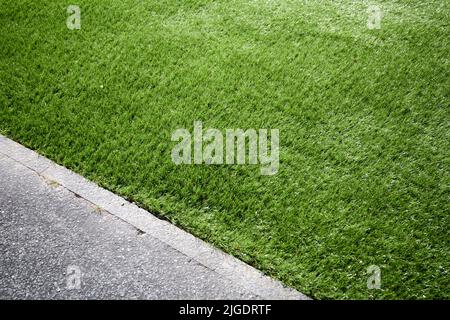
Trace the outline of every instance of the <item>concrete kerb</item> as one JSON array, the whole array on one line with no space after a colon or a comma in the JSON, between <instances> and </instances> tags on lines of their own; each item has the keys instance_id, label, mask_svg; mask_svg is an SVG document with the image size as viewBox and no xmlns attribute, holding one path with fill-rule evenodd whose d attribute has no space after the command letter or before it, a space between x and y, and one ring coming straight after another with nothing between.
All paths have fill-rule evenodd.
<instances>
[{"instance_id":1,"label":"concrete kerb","mask_svg":"<svg viewBox=\"0 0 450 320\"><path fill-rule=\"evenodd\" d=\"M166 221L160 219L143 209L115 194L94 184L83 177L57 164L29 149L5 137L0 134L0 157L5 156L14 160L40 175L44 178L57 183L68 190L142 231L162 241L208 268L238 284L263 299L298 299L305 300L310 298L295 290L286 287L279 282L262 274L261 272L239 260L221 251Z\"/></svg>"}]
</instances>

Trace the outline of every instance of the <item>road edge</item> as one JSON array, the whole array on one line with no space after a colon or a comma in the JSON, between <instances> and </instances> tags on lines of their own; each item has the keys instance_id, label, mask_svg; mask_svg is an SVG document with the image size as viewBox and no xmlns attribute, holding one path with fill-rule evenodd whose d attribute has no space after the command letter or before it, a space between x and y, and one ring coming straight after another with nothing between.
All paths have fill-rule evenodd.
<instances>
[{"instance_id":1,"label":"road edge","mask_svg":"<svg viewBox=\"0 0 450 320\"><path fill-rule=\"evenodd\" d=\"M201 264L258 296L263 299L274 300L309 300L310 298L294 289L285 286L280 282L264 275L263 273L238 259L216 248L202 240L164 220L159 219L149 212L119 196L99 186L67 168L61 166L14 141L0 134L0 154L21 164L44 178L55 182L71 192L97 206L138 229L163 242Z\"/></svg>"}]
</instances>

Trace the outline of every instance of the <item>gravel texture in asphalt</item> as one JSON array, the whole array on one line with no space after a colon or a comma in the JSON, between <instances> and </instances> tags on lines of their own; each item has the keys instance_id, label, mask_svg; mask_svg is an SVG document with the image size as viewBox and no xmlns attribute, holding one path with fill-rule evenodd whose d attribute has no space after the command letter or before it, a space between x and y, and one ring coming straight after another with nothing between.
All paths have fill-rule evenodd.
<instances>
[{"instance_id":1,"label":"gravel texture in asphalt","mask_svg":"<svg viewBox=\"0 0 450 320\"><path fill-rule=\"evenodd\" d=\"M5 299L141 299L245 299L260 298L163 242L112 215L93 204L83 199L54 182L48 180L10 158L0 154L0 298Z\"/></svg>"}]
</instances>

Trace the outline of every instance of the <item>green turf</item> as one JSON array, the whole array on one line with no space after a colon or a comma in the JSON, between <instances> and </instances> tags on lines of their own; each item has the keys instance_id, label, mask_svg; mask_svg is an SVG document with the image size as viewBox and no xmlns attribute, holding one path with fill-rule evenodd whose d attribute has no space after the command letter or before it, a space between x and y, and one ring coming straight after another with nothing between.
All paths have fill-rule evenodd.
<instances>
[{"instance_id":1,"label":"green turf","mask_svg":"<svg viewBox=\"0 0 450 320\"><path fill-rule=\"evenodd\" d=\"M314 298L450 298L449 251L449 184L450 2L441 0L376 1L385 10L380 31L367 29L367 1L235 0L103 0L46 1L0 0L0 131L65 166L167 218L182 227ZM171 162L172 132L179 127L192 130L194 120L202 121L205 128L274 128L280 130L280 168L275 176L260 176L259 166L197 165L176 166ZM81 6L81 30L66 29L67 7L70 3ZM372 264L381 267L381 290L368 290L366 268Z\"/></svg>"}]
</instances>

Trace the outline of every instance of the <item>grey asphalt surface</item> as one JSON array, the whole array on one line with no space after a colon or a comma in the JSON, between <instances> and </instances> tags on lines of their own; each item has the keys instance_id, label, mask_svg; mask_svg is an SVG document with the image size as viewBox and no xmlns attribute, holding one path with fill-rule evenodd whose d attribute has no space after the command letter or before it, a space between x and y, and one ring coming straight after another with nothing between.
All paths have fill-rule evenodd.
<instances>
[{"instance_id":1,"label":"grey asphalt surface","mask_svg":"<svg viewBox=\"0 0 450 320\"><path fill-rule=\"evenodd\" d=\"M139 230L62 187L46 179L17 162L0 154L0 299L204 299L256 299L261 298L238 285L161 241ZM77 289L76 275L73 270L81 270L80 285Z\"/></svg>"}]
</instances>

